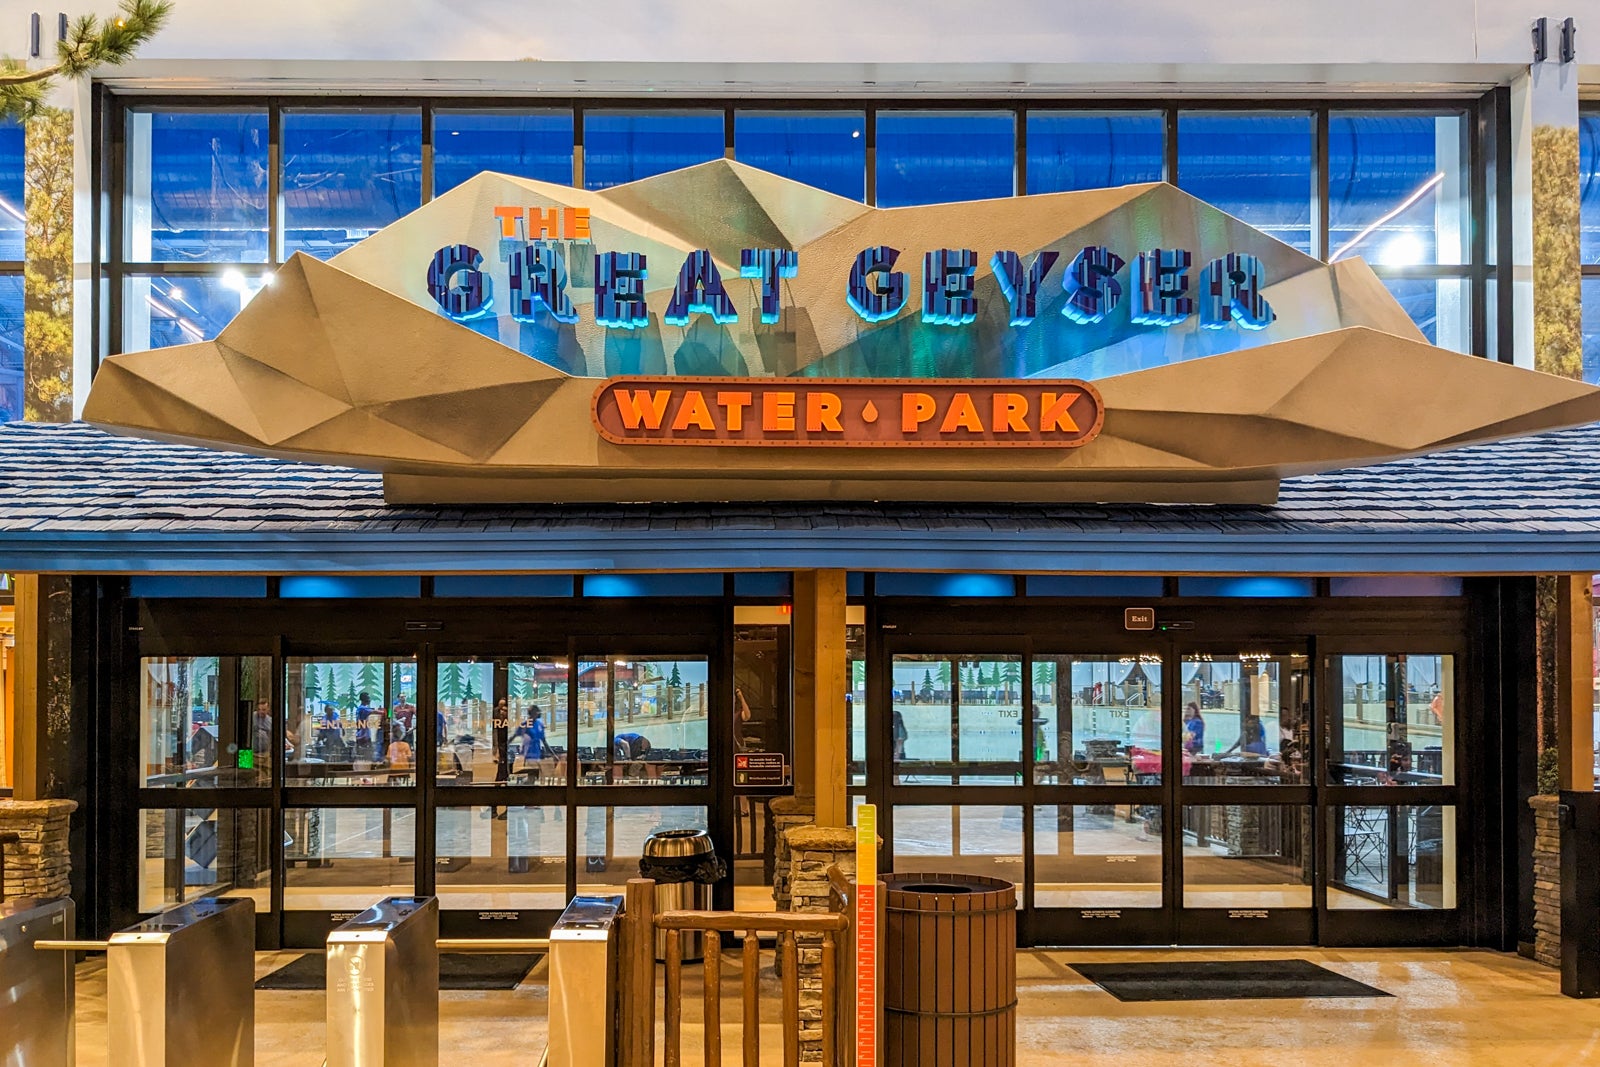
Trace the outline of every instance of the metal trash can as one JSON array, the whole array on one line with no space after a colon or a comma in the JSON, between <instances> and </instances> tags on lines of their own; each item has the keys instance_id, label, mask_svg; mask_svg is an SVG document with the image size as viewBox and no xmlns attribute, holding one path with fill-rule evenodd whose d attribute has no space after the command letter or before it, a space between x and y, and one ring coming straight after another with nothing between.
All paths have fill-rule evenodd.
<instances>
[{"instance_id":1,"label":"metal trash can","mask_svg":"<svg viewBox=\"0 0 1600 1067\"><path fill-rule=\"evenodd\" d=\"M1011 882L982 876L915 873L888 876L885 880L884 961L884 1064L888 1067L1012 1067L1016 1052L1016 886Z\"/></svg>"},{"instance_id":2,"label":"metal trash can","mask_svg":"<svg viewBox=\"0 0 1600 1067\"><path fill-rule=\"evenodd\" d=\"M710 910L712 903L712 886L726 875L727 870L707 832L696 829L670 829L654 832L646 841L640 863L640 876L655 880L655 909L657 913L676 910ZM686 930L682 935L682 959L686 962L703 960L703 933ZM658 962L666 959L668 938L666 932L657 930L655 937L655 957Z\"/></svg>"}]
</instances>

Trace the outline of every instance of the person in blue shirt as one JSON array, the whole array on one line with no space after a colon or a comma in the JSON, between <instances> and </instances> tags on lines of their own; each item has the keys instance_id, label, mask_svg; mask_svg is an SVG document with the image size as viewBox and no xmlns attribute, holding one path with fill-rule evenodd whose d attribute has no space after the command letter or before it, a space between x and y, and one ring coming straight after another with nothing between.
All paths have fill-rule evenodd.
<instances>
[{"instance_id":1,"label":"person in blue shirt","mask_svg":"<svg viewBox=\"0 0 1600 1067\"><path fill-rule=\"evenodd\" d=\"M371 704L369 693L363 691L358 694L358 704L354 711L356 726L354 738L357 759L366 760L373 760L377 758L377 748L374 744L374 730L371 718L377 711Z\"/></svg>"},{"instance_id":2,"label":"person in blue shirt","mask_svg":"<svg viewBox=\"0 0 1600 1067\"><path fill-rule=\"evenodd\" d=\"M1205 723L1198 702L1189 702L1186 707L1183 729L1185 750L1193 755L1203 751L1205 738Z\"/></svg>"},{"instance_id":3,"label":"person in blue shirt","mask_svg":"<svg viewBox=\"0 0 1600 1067\"><path fill-rule=\"evenodd\" d=\"M1268 756L1268 750L1265 730L1261 719L1254 715L1246 715L1242 721L1240 736L1223 754L1229 754L1237 750L1244 754Z\"/></svg>"}]
</instances>

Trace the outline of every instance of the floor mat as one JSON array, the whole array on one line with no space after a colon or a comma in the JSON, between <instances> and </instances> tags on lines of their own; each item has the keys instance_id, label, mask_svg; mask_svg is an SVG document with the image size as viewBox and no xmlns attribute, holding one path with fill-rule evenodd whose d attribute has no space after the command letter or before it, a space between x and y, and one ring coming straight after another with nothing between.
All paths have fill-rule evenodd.
<instances>
[{"instance_id":1,"label":"floor mat","mask_svg":"<svg viewBox=\"0 0 1600 1067\"><path fill-rule=\"evenodd\" d=\"M1357 997L1389 997L1388 993L1301 959L1285 960L1131 963L1086 963L1069 965L1077 972L1123 1002Z\"/></svg>"},{"instance_id":2,"label":"floor mat","mask_svg":"<svg viewBox=\"0 0 1600 1067\"><path fill-rule=\"evenodd\" d=\"M543 957L542 953L516 954L447 953L440 956L440 989L445 990L508 990L516 988ZM259 990L322 990L326 983L326 961L323 952L310 952L261 978L254 986Z\"/></svg>"}]
</instances>

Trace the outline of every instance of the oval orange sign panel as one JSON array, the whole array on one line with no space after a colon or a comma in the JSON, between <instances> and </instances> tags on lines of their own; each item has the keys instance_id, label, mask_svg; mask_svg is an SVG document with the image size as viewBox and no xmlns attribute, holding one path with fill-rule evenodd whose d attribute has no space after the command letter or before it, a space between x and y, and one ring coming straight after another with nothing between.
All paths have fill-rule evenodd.
<instances>
[{"instance_id":1,"label":"oval orange sign panel","mask_svg":"<svg viewBox=\"0 0 1600 1067\"><path fill-rule=\"evenodd\" d=\"M761 446L948 447L1076 448L1096 438L1104 419L1103 399L1091 383L1079 380L947 379L826 379L695 377L617 377L598 387L593 402L594 423L602 438L617 444Z\"/></svg>"}]
</instances>

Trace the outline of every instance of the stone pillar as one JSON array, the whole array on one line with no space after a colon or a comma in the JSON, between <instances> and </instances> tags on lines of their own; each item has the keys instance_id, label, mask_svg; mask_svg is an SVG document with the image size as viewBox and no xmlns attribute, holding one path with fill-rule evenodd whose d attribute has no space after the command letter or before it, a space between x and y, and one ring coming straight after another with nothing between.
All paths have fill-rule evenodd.
<instances>
[{"instance_id":1,"label":"stone pillar","mask_svg":"<svg viewBox=\"0 0 1600 1067\"><path fill-rule=\"evenodd\" d=\"M769 805L770 824L768 828L768 840L773 841L774 859L772 878L775 911L790 911L791 890L790 851L788 840L788 831L813 824L814 818L814 803L810 798L780 797Z\"/></svg>"},{"instance_id":2,"label":"stone pillar","mask_svg":"<svg viewBox=\"0 0 1600 1067\"><path fill-rule=\"evenodd\" d=\"M5 898L22 897L50 898L70 895L71 860L68 837L70 817L78 805L72 800L0 800L0 834L15 832L21 837L20 843L5 847L5 878L3 890Z\"/></svg>"},{"instance_id":3,"label":"stone pillar","mask_svg":"<svg viewBox=\"0 0 1600 1067\"><path fill-rule=\"evenodd\" d=\"M788 905L779 909L800 912L826 912L830 910L829 868L835 866L852 878L855 871L855 830L847 827L812 826L795 827L785 833L789 858ZM800 1063L822 1063L822 988L820 939L803 936L799 941Z\"/></svg>"},{"instance_id":4,"label":"stone pillar","mask_svg":"<svg viewBox=\"0 0 1600 1067\"><path fill-rule=\"evenodd\" d=\"M1561 964L1561 856L1560 851L1559 798L1553 795L1535 795L1528 800L1535 813L1536 832L1534 850L1534 900L1536 937L1533 958L1549 966L1559 968Z\"/></svg>"}]
</instances>

